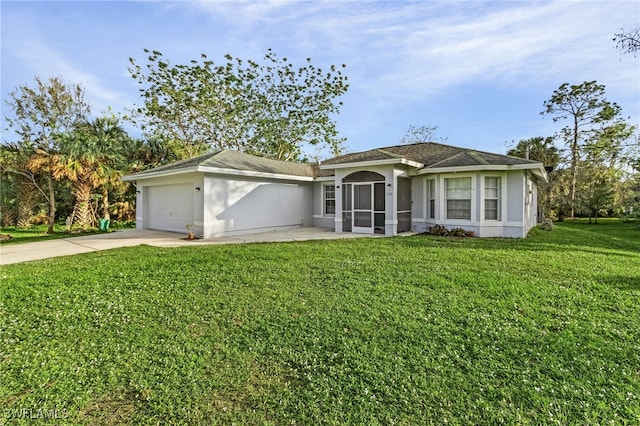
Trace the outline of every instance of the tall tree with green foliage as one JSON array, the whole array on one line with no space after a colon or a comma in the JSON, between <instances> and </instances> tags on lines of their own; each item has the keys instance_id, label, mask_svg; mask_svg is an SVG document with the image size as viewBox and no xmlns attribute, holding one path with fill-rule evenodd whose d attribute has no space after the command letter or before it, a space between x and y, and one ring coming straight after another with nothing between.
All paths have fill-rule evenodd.
<instances>
[{"instance_id":1,"label":"tall tree with green foliage","mask_svg":"<svg viewBox=\"0 0 640 426\"><path fill-rule=\"evenodd\" d=\"M527 139L521 140L513 147L507 151L507 155L530 159L542 163L548 172L557 168L561 161L561 156L559 150L554 144L554 137L542 137L538 136Z\"/></svg>"},{"instance_id":2,"label":"tall tree with green foliage","mask_svg":"<svg viewBox=\"0 0 640 426\"><path fill-rule=\"evenodd\" d=\"M30 145L10 142L0 146L0 171L2 180L0 193L1 199L2 226L15 226L22 230L31 226L34 218L34 210L41 198L42 184L40 177L30 169L29 162L33 155Z\"/></svg>"},{"instance_id":3,"label":"tall tree with green foliage","mask_svg":"<svg viewBox=\"0 0 640 426\"><path fill-rule=\"evenodd\" d=\"M126 145L126 149L125 156L128 160L128 173L136 173L148 169L168 164L180 160L176 153L169 145L166 141L158 137L152 137L145 139L131 139L129 144Z\"/></svg>"},{"instance_id":4,"label":"tall tree with green foliage","mask_svg":"<svg viewBox=\"0 0 640 426\"><path fill-rule=\"evenodd\" d=\"M75 203L72 216L73 223L84 230L97 224L97 199L101 197L102 205L102 216L108 218L109 214L109 187L116 185L122 175L122 169L125 168L123 153L129 137L119 124L118 119L113 116L98 117L90 122L79 123L73 131L59 136L62 138L60 156L54 169L54 177L58 180L66 179L72 183L72 192L75 198ZM97 189L101 190L98 195Z\"/></svg>"},{"instance_id":5,"label":"tall tree with green foliage","mask_svg":"<svg viewBox=\"0 0 640 426\"><path fill-rule=\"evenodd\" d=\"M575 216L576 202L576 193L579 170L579 164L583 155L583 147L600 129L620 120L620 107L615 103L611 103L605 99L605 85L600 85L595 81L586 81L578 85L563 84L555 91L550 99L544 102L544 109L540 114L552 116L554 122L558 121L569 120L569 124L560 130L560 134L570 151L570 171L571 177L570 188L571 217Z\"/></svg>"},{"instance_id":6,"label":"tall tree with green foliage","mask_svg":"<svg viewBox=\"0 0 640 426\"><path fill-rule=\"evenodd\" d=\"M626 168L628 168L629 142L634 133L636 128L621 120L617 120L597 130L591 139L587 140L583 147L584 155L581 164L583 171L579 184L585 189L580 190L579 203L589 216L597 218L600 211L609 211L615 213L621 213L623 196L622 191L622 182Z\"/></svg>"},{"instance_id":7,"label":"tall tree with green foliage","mask_svg":"<svg viewBox=\"0 0 640 426\"><path fill-rule=\"evenodd\" d=\"M44 195L49 204L48 219L48 232L52 234L56 215L56 195L54 187L54 172L56 168L56 163L59 159L60 143L59 135L72 131L77 124L84 121L89 113L89 106L84 99L84 89L79 85L69 85L60 78L54 77L45 82L36 76L35 81L35 87L24 85L10 93L10 99L6 101L9 112L4 118L7 125L6 131L17 135L17 143L25 145L39 155L37 159L28 162L30 171L36 173L41 173L45 179L46 191Z\"/></svg>"},{"instance_id":8,"label":"tall tree with green foliage","mask_svg":"<svg viewBox=\"0 0 640 426\"><path fill-rule=\"evenodd\" d=\"M530 159L542 163L548 175L548 179L547 183L539 185L539 192L540 196L539 205L543 217L550 217L552 209L557 207L556 204L557 196L561 191L558 169L561 161L561 156L559 151L555 145L553 137L534 137L525 140L521 140L513 147L507 151L507 155Z\"/></svg>"},{"instance_id":9,"label":"tall tree with green foliage","mask_svg":"<svg viewBox=\"0 0 640 426\"><path fill-rule=\"evenodd\" d=\"M308 57L305 65L297 68L285 57L281 58L269 49L261 63L250 60L246 61L226 55L226 63L216 65L204 55L188 64L171 65L160 52L144 50L149 55L144 67L131 57L130 74L139 83L143 104L134 111L134 121L151 137L161 137L172 145L181 158L193 157L214 149L228 148L262 156L286 160L298 160L305 145L327 146L333 154L341 152L344 139L339 137L333 117L339 110L342 103L335 100L348 90L347 77L341 72L345 66L332 65L324 70L313 65Z\"/></svg>"}]
</instances>

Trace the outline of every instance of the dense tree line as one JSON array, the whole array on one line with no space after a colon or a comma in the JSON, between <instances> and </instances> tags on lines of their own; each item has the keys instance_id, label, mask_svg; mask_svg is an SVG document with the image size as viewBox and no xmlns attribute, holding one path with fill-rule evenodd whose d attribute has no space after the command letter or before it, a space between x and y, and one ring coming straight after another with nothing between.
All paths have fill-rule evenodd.
<instances>
[{"instance_id":1,"label":"dense tree line","mask_svg":"<svg viewBox=\"0 0 640 426\"><path fill-rule=\"evenodd\" d=\"M323 70L312 65L308 58L304 66L297 68L288 60L269 51L261 63L241 60L227 55L225 64L216 65L204 56L185 65L171 65L158 51L144 51L149 55L144 68L131 58L130 74L140 85L142 105L132 108L130 120L143 132L143 138L133 138L123 129L123 119L109 113L91 116L83 88L56 77L45 80L36 77L34 86L22 85L9 94L0 155L0 222L5 226L28 227L35 223L47 223L51 233L56 222L67 220L81 229L95 227L99 218L133 219L136 190L120 179L123 175L212 151L227 148L278 159L304 161L304 150L313 146L328 149L330 154L339 154L344 147L333 120L342 105L336 100L348 90L347 78L341 73L344 65ZM640 142L636 129L623 119L620 106L605 99L605 86L591 81L576 85L562 84L544 104L542 114L553 118L554 122L568 123L553 136L537 137L521 141L508 153L542 161L549 171L549 182L540 189L542 215L558 219L580 215L594 217L640 210ZM402 143L446 140L435 135L436 126L410 127Z\"/></svg>"},{"instance_id":2,"label":"dense tree line","mask_svg":"<svg viewBox=\"0 0 640 426\"><path fill-rule=\"evenodd\" d=\"M548 170L549 182L541 187L539 205L544 216L563 221L565 217L585 216L597 220L597 216L609 216L640 212L640 140L635 127L627 123L622 116L621 107L605 99L605 87L594 81L586 81L580 84L562 84L544 104L543 115L551 116L555 122L568 123L553 136L532 138L520 141L508 154L525 157L542 162Z\"/></svg>"},{"instance_id":3,"label":"dense tree line","mask_svg":"<svg viewBox=\"0 0 640 426\"><path fill-rule=\"evenodd\" d=\"M123 175L176 160L189 158L220 149L234 149L261 156L294 161L305 161L304 151L310 147L321 147L336 155L342 152L344 140L339 137L333 118L343 104L335 100L348 90L347 78L342 72L346 65L332 66L324 70L313 65L309 57L300 68L269 50L261 63L225 56L226 62L217 65L204 56L187 64L172 65L157 51L145 51L148 60L144 67L130 57L130 74L140 85L142 105L131 108L129 120L143 132L143 139L131 138L123 128L121 118L108 114L92 117L82 86L65 83L61 78L35 79L35 85L19 87L9 94L0 155L1 203L0 224L28 227L35 223L47 223L50 233L57 221L64 220L81 229L95 227L99 218L130 219L134 217L135 190L120 179Z\"/></svg>"},{"instance_id":4,"label":"dense tree line","mask_svg":"<svg viewBox=\"0 0 640 426\"><path fill-rule=\"evenodd\" d=\"M15 134L15 140L3 141L0 152L1 212L2 225L26 228L39 223L48 223L48 233L53 232L55 223L61 218L77 228L84 229L95 227L99 218L110 218L113 214L117 219L129 220L134 217L135 191L119 179L125 174L174 160L176 156L155 140L140 140L132 138L124 130L118 117L108 114L94 118L90 118L90 108L85 100L84 89L79 85L70 85L56 77L45 81L35 77L35 87L21 86L11 93L6 105L12 113L5 116L5 134Z\"/></svg>"}]
</instances>

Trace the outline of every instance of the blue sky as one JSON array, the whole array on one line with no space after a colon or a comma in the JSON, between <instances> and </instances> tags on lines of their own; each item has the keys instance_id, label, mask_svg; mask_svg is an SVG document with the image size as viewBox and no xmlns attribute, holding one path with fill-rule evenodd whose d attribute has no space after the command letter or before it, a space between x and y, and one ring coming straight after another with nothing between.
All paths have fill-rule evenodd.
<instances>
[{"instance_id":1,"label":"blue sky","mask_svg":"<svg viewBox=\"0 0 640 426\"><path fill-rule=\"evenodd\" d=\"M590 79L606 85L607 99L619 103L632 125L640 122L640 58L621 54L612 41L614 33L640 26L640 1L337 1L158 1L136 2L112 1L1 1L1 78L3 115L7 94L22 84L32 85L34 76L45 78L59 75L68 82L83 84L94 115L110 107L118 113L140 102L137 83L128 74L128 57L144 61L143 49L159 50L172 64L185 63L205 53L211 60L222 62L224 54L246 59L261 59L268 48L302 66L308 56L316 66L346 64L350 88L336 122L350 152L397 144L411 125L438 125L437 135L449 138L446 143L504 154L511 141L554 134L562 125L539 115L544 103L562 83L577 84Z\"/></svg>"}]
</instances>

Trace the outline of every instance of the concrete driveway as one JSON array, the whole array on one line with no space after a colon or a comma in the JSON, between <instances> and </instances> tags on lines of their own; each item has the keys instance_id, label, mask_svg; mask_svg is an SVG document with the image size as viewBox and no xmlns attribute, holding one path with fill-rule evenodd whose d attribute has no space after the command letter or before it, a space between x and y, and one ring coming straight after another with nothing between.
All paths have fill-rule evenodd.
<instances>
[{"instance_id":1,"label":"concrete driveway","mask_svg":"<svg viewBox=\"0 0 640 426\"><path fill-rule=\"evenodd\" d=\"M190 241L185 240L186 234L151 230L128 230L116 231L108 233L29 243L7 244L0 245L0 265L4 265L61 256L72 255L122 247L135 246L143 244L160 247L168 247L189 246L209 244L231 244L261 242L276 242L348 238L363 238L371 235L344 233L336 233L327 228L304 227L290 230L274 231L219 238L201 239Z\"/></svg>"}]
</instances>

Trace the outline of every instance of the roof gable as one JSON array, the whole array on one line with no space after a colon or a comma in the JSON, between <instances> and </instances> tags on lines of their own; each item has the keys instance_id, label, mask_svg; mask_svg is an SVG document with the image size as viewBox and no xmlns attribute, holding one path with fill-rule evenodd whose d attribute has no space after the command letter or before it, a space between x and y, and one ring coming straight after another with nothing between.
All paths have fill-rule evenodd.
<instances>
[{"instance_id":1,"label":"roof gable","mask_svg":"<svg viewBox=\"0 0 640 426\"><path fill-rule=\"evenodd\" d=\"M278 160L261 157L230 150L224 150L204 160L197 165L200 167L207 167L264 173L287 175L313 177L313 168L309 164Z\"/></svg>"},{"instance_id":2,"label":"roof gable","mask_svg":"<svg viewBox=\"0 0 640 426\"><path fill-rule=\"evenodd\" d=\"M537 162L516 157L491 153L436 143L429 142L378 148L361 152L348 154L333 158L322 163L323 166L327 166L352 163L381 161L396 158L401 158L422 164L424 169L446 167L480 166L495 165L533 165Z\"/></svg>"},{"instance_id":3,"label":"roof gable","mask_svg":"<svg viewBox=\"0 0 640 426\"><path fill-rule=\"evenodd\" d=\"M314 178L314 168L309 164L270 159L230 150L221 150L215 152L151 169L124 177L128 181L166 175L193 172L237 172L241 174L251 173L284 176L292 176L308 178Z\"/></svg>"}]
</instances>

